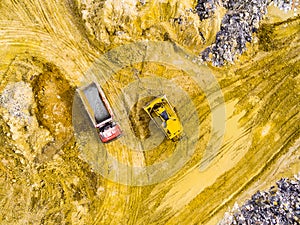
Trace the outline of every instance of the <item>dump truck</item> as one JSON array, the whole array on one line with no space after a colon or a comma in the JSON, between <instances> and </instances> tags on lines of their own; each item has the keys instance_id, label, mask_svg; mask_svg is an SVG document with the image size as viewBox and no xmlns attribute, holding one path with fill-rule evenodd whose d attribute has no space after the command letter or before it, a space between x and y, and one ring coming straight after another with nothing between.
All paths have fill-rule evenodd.
<instances>
[{"instance_id":1,"label":"dump truck","mask_svg":"<svg viewBox=\"0 0 300 225\"><path fill-rule=\"evenodd\" d=\"M114 115L111 107L101 87L96 82L92 82L92 83L88 85L81 88L77 89L77 91L84 105L85 109L98 133L101 140L104 143L108 142L118 137L122 134L121 128L120 128L119 124L114 121Z\"/></svg>"},{"instance_id":2,"label":"dump truck","mask_svg":"<svg viewBox=\"0 0 300 225\"><path fill-rule=\"evenodd\" d=\"M162 130L167 138L173 140L173 141L179 139L179 138L183 131L183 128L177 115L174 108L167 99L166 95L164 95L154 99L145 106L143 108L156 125L158 128L162 129Z\"/></svg>"}]
</instances>

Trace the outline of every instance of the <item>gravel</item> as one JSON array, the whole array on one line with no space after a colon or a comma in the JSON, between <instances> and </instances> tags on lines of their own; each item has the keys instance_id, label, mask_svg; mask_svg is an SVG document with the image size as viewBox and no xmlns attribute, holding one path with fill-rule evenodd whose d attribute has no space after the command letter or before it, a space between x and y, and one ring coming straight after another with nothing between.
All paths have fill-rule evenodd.
<instances>
[{"instance_id":1,"label":"gravel","mask_svg":"<svg viewBox=\"0 0 300 225\"><path fill-rule=\"evenodd\" d=\"M253 34L259 29L259 23L267 12L267 6L272 3L280 9L285 11L290 10L295 10L299 0L288 1L290 0L281 1L275 0L225 0L221 1L215 0L198 0L195 10L201 21L211 17L219 6L220 5L227 9L227 12L223 18L221 23L220 30L216 35L215 42L204 50L201 55L203 61L211 61L214 66L223 66L226 62L233 63L235 60L237 55L239 55L246 51L246 42L252 42Z\"/></svg>"},{"instance_id":2,"label":"gravel","mask_svg":"<svg viewBox=\"0 0 300 225\"><path fill-rule=\"evenodd\" d=\"M202 20L207 19L207 18L211 17L214 13L216 9L219 2L219 0L199 0L196 5L195 10L198 15L201 21Z\"/></svg>"},{"instance_id":3,"label":"gravel","mask_svg":"<svg viewBox=\"0 0 300 225\"><path fill-rule=\"evenodd\" d=\"M286 11L292 10L297 11L297 7L299 4L299 0L274 0L272 1L271 1L274 5L275 6L279 8L279 9L288 12Z\"/></svg>"},{"instance_id":4,"label":"gravel","mask_svg":"<svg viewBox=\"0 0 300 225\"><path fill-rule=\"evenodd\" d=\"M269 224L296 225L300 224L300 173L293 179L283 178L276 183L277 186L273 186L267 191L259 191L254 194L242 207L238 207L236 203L232 212L227 212L222 220L218 225L233 224Z\"/></svg>"}]
</instances>

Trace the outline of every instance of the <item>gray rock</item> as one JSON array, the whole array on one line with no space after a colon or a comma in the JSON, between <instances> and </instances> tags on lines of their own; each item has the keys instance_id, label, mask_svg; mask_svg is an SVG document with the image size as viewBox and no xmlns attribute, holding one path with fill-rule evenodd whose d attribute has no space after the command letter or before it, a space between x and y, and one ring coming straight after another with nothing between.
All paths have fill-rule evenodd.
<instances>
[{"instance_id":1,"label":"gray rock","mask_svg":"<svg viewBox=\"0 0 300 225\"><path fill-rule=\"evenodd\" d=\"M256 192L243 206L237 208L231 213L227 212L223 220L219 223L220 225L227 224L282 224L293 225L300 224L300 181L296 175L294 180L283 178L276 183L278 187L272 186L267 192L261 191Z\"/></svg>"},{"instance_id":2,"label":"gray rock","mask_svg":"<svg viewBox=\"0 0 300 225\"><path fill-rule=\"evenodd\" d=\"M246 42L252 42L252 35L259 27L259 23L267 12L267 6L272 3L276 6L285 11L293 9L293 1L289 0L237 0L225 0L221 1L215 0L198 0L194 11L199 15L200 20L204 20L211 17L214 13L218 5L221 4L228 10L223 19L220 27L220 31L216 34L215 42L204 50L201 55L203 61L212 61L212 64L216 66L223 66L227 62L233 63L236 55L241 54L246 51Z\"/></svg>"}]
</instances>

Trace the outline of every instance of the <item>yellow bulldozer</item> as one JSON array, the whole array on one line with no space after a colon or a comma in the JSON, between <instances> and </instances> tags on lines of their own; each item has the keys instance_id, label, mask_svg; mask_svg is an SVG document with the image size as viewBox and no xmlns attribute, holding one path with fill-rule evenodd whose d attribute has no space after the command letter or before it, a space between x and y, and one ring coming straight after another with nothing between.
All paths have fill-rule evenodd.
<instances>
[{"instance_id":1,"label":"yellow bulldozer","mask_svg":"<svg viewBox=\"0 0 300 225\"><path fill-rule=\"evenodd\" d=\"M154 99L145 106L143 108L154 122L158 128L162 129L164 133L167 138L173 140L173 141L179 139L179 138L183 131L183 128L173 106L170 104L166 97L166 95L164 95Z\"/></svg>"}]
</instances>

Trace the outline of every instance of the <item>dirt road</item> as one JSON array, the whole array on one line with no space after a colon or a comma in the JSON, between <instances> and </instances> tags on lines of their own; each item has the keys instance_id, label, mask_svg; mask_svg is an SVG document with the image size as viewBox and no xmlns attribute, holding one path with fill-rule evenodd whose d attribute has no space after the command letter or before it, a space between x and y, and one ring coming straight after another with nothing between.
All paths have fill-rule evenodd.
<instances>
[{"instance_id":1,"label":"dirt road","mask_svg":"<svg viewBox=\"0 0 300 225\"><path fill-rule=\"evenodd\" d=\"M240 203L259 189L267 188L282 176L290 177L299 171L300 106L299 45L299 16L289 18L269 15L246 51L235 64L219 68L199 65L202 81L193 78L189 65L196 63L190 58L179 60L176 55L179 50L171 44L172 48L150 48L146 51L149 61L133 60L131 64L108 73L112 65L102 64L111 62L122 64L118 57L128 55L139 57L144 54L134 49L128 52L122 46L140 41L167 41L175 43L190 54L197 54L212 41L224 12L221 8L215 17L204 23L197 20L197 16L185 9L193 6L193 1L152 1L143 5L140 0L133 4L122 4L112 1L55 1L25 0L21 2L4 0L0 4L0 158L0 224L216 224L227 210L236 202ZM76 87L87 83L95 78L101 84L125 133L121 138L104 146L98 138L75 93ZM158 130L143 113L141 106L155 95L167 93L183 122L186 138L177 143L163 139ZM208 78L205 74L210 74L216 81L221 90L210 89L204 85ZM217 152L207 150L208 145L220 141L220 146ZM183 24L176 24L172 19L182 14L185 19ZM121 50L111 54L118 46ZM108 60L100 60L106 54ZM224 126L224 137L220 134ZM169 165L176 165L168 170Z\"/></svg>"}]
</instances>

